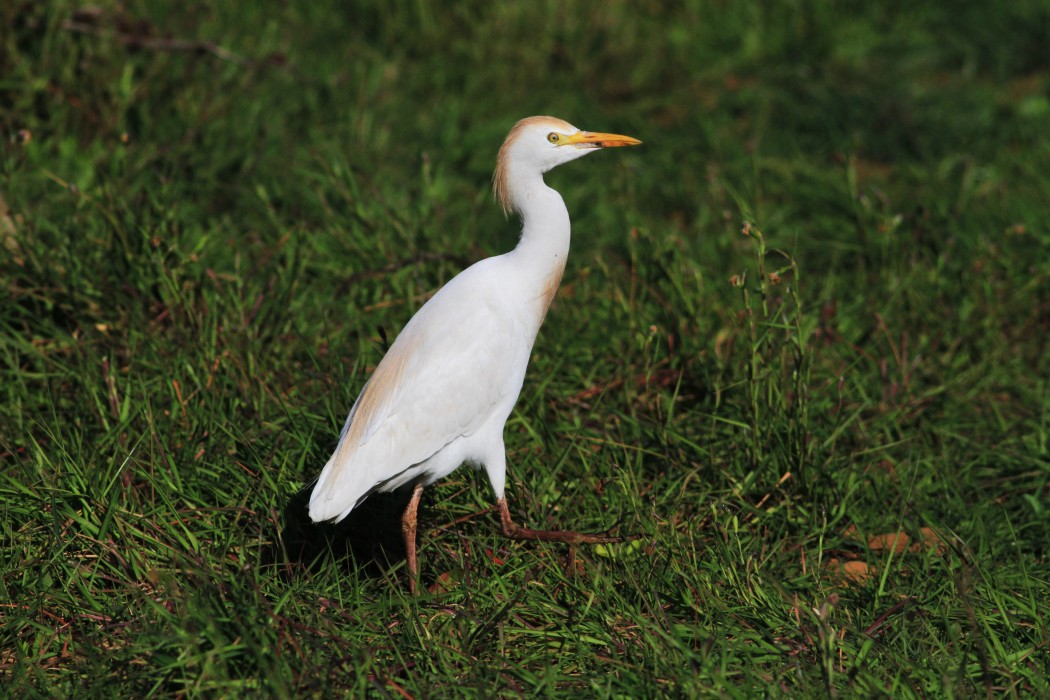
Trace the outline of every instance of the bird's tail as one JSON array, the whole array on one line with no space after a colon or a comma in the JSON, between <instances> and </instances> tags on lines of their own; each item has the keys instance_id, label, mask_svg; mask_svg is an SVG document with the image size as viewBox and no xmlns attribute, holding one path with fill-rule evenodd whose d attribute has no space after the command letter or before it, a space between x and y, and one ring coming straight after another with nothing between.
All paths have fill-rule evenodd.
<instances>
[{"instance_id":1,"label":"bird's tail","mask_svg":"<svg viewBox=\"0 0 1050 700\"><path fill-rule=\"evenodd\" d=\"M336 471L335 466L335 459L338 454L338 450L328 461L322 471L311 493L308 510L310 519L315 523L327 521L333 521L337 523L346 517L359 501L358 497L347 498L347 493L336 494L333 485L329 482Z\"/></svg>"}]
</instances>

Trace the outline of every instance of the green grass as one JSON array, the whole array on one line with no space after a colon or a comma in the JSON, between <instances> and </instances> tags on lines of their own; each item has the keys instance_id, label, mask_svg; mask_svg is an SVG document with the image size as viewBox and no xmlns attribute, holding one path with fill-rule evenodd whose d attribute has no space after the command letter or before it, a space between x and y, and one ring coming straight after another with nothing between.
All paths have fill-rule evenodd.
<instances>
[{"instance_id":1,"label":"green grass","mask_svg":"<svg viewBox=\"0 0 1050 700\"><path fill-rule=\"evenodd\" d=\"M0 246L0 688L15 697L284 696L466 697L919 696L1033 697L1050 695L1050 509L1050 229L1050 67L1046 3L509 3L173 3L133 0L123 3L6 3L0 16ZM643 139L644 147L596 155L550 174L574 216L573 254L506 432L511 510L523 525L642 532L642 547L581 548L571 564L565 547L504 541L484 477L464 468L425 495L421 512L422 597L409 598L397 537L398 498L374 499L356 524L318 529L304 521L303 495L329 454L347 410L391 338L430 294L470 262L513 247L517 224L503 219L487 188L496 150L515 119L539 112ZM918 545L897 553L870 537L901 532Z\"/></svg>"}]
</instances>

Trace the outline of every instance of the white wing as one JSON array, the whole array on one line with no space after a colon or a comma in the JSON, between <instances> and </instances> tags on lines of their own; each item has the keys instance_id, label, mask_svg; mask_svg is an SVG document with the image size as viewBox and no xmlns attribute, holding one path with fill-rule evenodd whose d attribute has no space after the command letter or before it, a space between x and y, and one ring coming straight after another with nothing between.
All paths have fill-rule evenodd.
<instances>
[{"instance_id":1,"label":"white wing","mask_svg":"<svg viewBox=\"0 0 1050 700\"><path fill-rule=\"evenodd\" d=\"M320 475L310 499L310 517L315 521L344 518L362 498L430 458L458 438L470 435L484 425L512 391L516 400L534 336L506 309L503 292L490 281L499 279L492 258L470 268L446 285L410 320L373 373L351 411L336 450Z\"/></svg>"}]
</instances>

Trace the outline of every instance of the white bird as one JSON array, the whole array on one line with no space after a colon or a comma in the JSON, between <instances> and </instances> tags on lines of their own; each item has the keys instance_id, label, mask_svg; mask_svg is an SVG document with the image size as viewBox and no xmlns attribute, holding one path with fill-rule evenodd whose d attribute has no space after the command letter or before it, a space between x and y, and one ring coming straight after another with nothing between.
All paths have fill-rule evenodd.
<instances>
[{"instance_id":1,"label":"white bird","mask_svg":"<svg viewBox=\"0 0 1050 700\"><path fill-rule=\"evenodd\" d=\"M314 522L342 520L370 494L413 484L413 493L401 521L412 592L416 591L416 516L422 490L467 462L485 468L497 501L503 533L512 538L567 542L571 544L615 542L622 538L565 531L536 531L514 525L505 499L506 459L503 435L505 423L520 393L533 343L559 285L570 246L570 219L561 195L544 183L543 174L555 167L604 148L636 145L642 142L629 136L582 131L562 120L546 116L524 118L513 127L499 151L493 182L494 195L505 212L516 211L523 223L520 241L511 252L477 262L445 284L410 320L376 368L351 409L334 452L321 473L310 497L309 516Z\"/></svg>"}]
</instances>

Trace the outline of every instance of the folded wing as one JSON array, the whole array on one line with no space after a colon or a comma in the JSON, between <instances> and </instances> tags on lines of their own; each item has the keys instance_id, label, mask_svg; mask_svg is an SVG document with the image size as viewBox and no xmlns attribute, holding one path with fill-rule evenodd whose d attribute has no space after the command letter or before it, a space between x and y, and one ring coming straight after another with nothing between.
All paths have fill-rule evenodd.
<instances>
[{"instance_id":1,"label":"folded wing","mask_svg":"<svg viewBox=\"0 0 1050 700\"><path fill-rule=\"evenodd\" d=\"M501 315L483 298L457 296L459 277L428 302L407 325L374 372L352 408L336 450L321 473L310 499L310 517L315 521L343 519L368 493L401 484L407 471L417 467L456 440L468 436L485 424L510 391L520 390L521 358L527 363L530 340L516 322Z\"/></svg>"}]
</instances>

